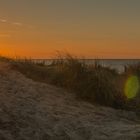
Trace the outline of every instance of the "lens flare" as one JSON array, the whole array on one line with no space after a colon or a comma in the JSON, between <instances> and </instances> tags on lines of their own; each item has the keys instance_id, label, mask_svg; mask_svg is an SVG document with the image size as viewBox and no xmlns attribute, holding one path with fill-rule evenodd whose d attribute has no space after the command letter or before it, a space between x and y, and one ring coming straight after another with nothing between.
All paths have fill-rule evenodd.
<instances>
[{"instance_id":1,"label":"lens flare","mask_svg":"<svg viewBox=\"0 0 140 140\"><path fill-rule=\"evenodd\" d=\"M133 75L134 76L130 76L127 80L127 81L125 85L125 94L128 99L130 99L136 97L137 94L139 90L139 80L137 76Z\"/></svg>"}]
</instances>

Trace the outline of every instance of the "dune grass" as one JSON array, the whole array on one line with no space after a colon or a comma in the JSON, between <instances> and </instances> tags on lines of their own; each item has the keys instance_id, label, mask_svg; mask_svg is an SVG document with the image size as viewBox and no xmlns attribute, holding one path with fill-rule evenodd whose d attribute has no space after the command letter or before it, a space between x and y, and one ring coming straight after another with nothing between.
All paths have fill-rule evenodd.
<instances>
[{"instance_id":1,"label":"dune grass","mask_svg":"<svg viewBox=\"0 0 140 140\"><path fill-rule=\"evenodd\" d=\"M99 104L105 106L109 106L114 108L130 110L140 111L140 89L139 87L135 97L133 98L128 98L125 93L125 91L129 90L130 87L133 92L134 83L131 88L131 84L127 89L125 89L128 82L129 77L133 76L137 77L139 83L140 73L140 64L125 66L125 70L124 73L119 74L117 71L108 67L104 67L101 65L99 60L95 60L94 64L90 65L87 65L83 59L83 61L79 59L78 58L68 54L62 55L59 54L56 59L54 59L50 65L45 65L45 61L39 62L35 61L31 59L15 59L11 61L11 58L10 61L14 69L18 70L29 78L30 78L37 81L51 84L60 87L64 88L71 92L75 93L77 99L84 100L89 102L93 104ZM6 59L6 61L9 60L10 59Z\"/></svg>"},{"instance_id":2,"label":"dune grass","mask_svg":"<svg viewBox=\"0 0 140 140\"><path fill-rule=\"evenodd\" d=\"M15 60L13 63L13 68L14 68L24 74L28 77L34 80L51 84L61 87L73 92L76 95L77 99L81 99L89 102L111 107L118 108L124 108L127 100L125 95L123 91L124 81L123 83L124 76L119 75L116 70L110 69L109 67L105 67L101 66L99 62L96 59L94 64L92 65L86 65L84 61L81 61L77 58L68 54L62 56L60 56L56 59L53 61L51 65L45 65L43 61L43 63L37 63L33 61L30 59L19 60Z\"/></svg>"}]
</instances>

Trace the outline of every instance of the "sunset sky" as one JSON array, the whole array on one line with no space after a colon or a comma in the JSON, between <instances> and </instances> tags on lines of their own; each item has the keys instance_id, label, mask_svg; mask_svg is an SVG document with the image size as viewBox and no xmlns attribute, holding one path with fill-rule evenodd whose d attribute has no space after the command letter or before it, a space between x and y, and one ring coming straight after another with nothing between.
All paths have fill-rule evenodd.
<instances>
[{"instance_id":1,"label":"sunset sky","mask_svg":"<svg viewBox=\"0 0 140 140\"><path fill-rule=\"evenodd\" d=\"M140 0L0 0L0 54L5 55L14 56L14 55L23 57L42 58L49 58L53 55L56 50L64 51L80 56L84 56L87 58L140 58Z\"/></svg>"}]
</instances>

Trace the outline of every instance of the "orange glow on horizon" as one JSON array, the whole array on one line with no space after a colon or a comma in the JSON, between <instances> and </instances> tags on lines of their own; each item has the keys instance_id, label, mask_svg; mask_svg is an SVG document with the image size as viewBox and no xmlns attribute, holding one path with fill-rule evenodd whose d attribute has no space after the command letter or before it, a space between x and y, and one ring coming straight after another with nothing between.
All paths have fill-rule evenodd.
<instances>
[{"instance_id":1,"label":"orange glow on horizon","mask_svg":"<svg viewBox=\"0 0 140 140\"><path fill-rule=\"evenodd\" d=\"M92 58L102 58L100 59L108 58L112 59L116 58L121 59L136 59L140 58L140 7L140 1L134 1L136 2L128 1L107 1L103 0L99 1L95 0L91 0L83 1L85 0L77 1L71 0L67 2L64 0L61 2L57 0L51 1L53 0L40 1L36 0L28 2L29 1L8 0L4 1L0 1L0 54L13 57L18 56L22 57L41 58L53 58L56 51L65 52L75 55L79 57Z\"/></svg>"},{"instance_id":2,"label":"orange glow on horizon","mask_svg":"<svg viewBox=\"0 0 140 140\"><path fill-rule=\"evenodd\" d=\"M108 58L112 59L119 58L125 59L130 58L135 59L140 58L140 48L136 46L140 46L140 42L135 43L132 41L133 42L121 41L110 41L106 40L101 42L95 41L94 44L91 42L81 42L83 43L78 42L66 41L61 42L61 43L56 40L57 41L51 41L47 43L31 43L27 44L25 43L21 44L11 43L4 43L0 45L0 54L2 55L14 57L16 56L21 57L25 57L30 58L28 57L35 58L50 58L54 57L55 52L57 51L69 53L75 55L79 57L92 58L94 59L95 58L107 59ZM135 50L134 48L133 45L135 45Z\"/></svg>"}]
</instances>

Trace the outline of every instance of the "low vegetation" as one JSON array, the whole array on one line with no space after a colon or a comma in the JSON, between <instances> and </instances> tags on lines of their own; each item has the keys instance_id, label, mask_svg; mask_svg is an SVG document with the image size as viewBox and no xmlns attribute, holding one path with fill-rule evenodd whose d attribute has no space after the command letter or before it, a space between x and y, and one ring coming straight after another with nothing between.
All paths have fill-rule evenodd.
<instances>
[{"instance_id":1,"label":"low vegetation","mask_svg":"<svg viewBox=\"0 0 140 140\"><path fill-rule=\"evenodd\" d=\"M140 106L140 88L137 92L137 96L132 99L130 99L126 96L124 88L127 80L130 75L137 75L137 76L139 80L140 74L140 64L132 66L129 66L125 67L125 72L121 74L120 74L115 70L108 67L103 67L96 59L93 65L87 65L84 61L80 60L77 58L67 54L68 55L59 56L59 58L55 59L54 60L50 65L45 65L45 62L39 63L32 60L27 59L21 60L22 59L17 59L12 62L13 66L13 68L18 70L24 74L28 77L34 80L51 84L61 87L62 87L76 94L77 99L81 99L89 102L94 104L98 104L115 108L123 109L138 110L139 110Z\"/></svg>"}]
</instances>

